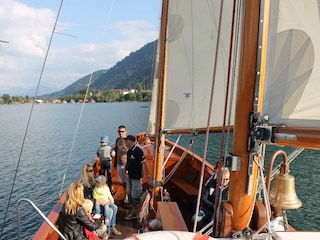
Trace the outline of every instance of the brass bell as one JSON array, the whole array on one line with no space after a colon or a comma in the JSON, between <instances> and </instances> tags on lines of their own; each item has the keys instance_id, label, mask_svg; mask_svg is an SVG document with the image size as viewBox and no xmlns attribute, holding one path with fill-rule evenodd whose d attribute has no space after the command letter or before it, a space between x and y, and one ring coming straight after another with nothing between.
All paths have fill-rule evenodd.
<instances>
[{"instance_id":1,"label":"brass bell","mask_svg":"<svg viewBox=\"0 0 320 240\"><path fill-rule=\"evenodd\" d=\"M273 182L274 182L273 186L270 192L270 204L275 207L283 209L296 209L301 207L302 206L302 202L301 201L297 196L295 189L295 181L294 176L291 175L287 173L283 174L284 173L280 173L274 180Z\"/></svg>"}]
</instances>

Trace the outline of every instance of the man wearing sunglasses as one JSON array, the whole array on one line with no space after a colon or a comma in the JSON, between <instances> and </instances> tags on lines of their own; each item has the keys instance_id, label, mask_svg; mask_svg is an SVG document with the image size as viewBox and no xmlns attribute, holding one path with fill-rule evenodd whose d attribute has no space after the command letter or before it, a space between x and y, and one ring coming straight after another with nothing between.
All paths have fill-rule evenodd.
<instances>
[{"instance_id":1,"label":"man wearing sunglasses","mask_svg":"<svg viewBox=\"0 0 320 240\"><path fill-rule=\"evenodd\" d=\"M116 140L114 150L115 151L114 168L116 168L117 169L119 181L123 188L125 193L126 193L126 183L125 168L127 160L127 148L124 139L126 138L127 134L126 128L123 124L118 127L118 132L119 136ZM125 194L125 198L122 201L125 207L130 207L127 194Z\"/></svg>"}]
</instances>

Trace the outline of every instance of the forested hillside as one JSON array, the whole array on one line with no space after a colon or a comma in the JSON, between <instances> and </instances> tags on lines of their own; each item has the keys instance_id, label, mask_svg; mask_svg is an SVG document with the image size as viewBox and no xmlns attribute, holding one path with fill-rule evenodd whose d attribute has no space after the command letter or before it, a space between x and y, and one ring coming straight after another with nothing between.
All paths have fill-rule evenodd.
<instances>
[{"instance_id":1,"label":"forested hillside","mask_svg":"<svg viewBox=\"0 0 320 240\"><path fill-rule=\"evenodd\" d=\"M137 51L133 52L122 60L117 63L111 68L107 70L101 70L94 72L92 81L90 89L100 90L117 89L152 89L152 84L154 68L154 63L156 51L156 41L147 44ZM79 93L81 90L86 89L91 73L87 75L60 91L50 94L43 96L48 98L53 97L60 97Z\"/></svg>"}]
</instances>

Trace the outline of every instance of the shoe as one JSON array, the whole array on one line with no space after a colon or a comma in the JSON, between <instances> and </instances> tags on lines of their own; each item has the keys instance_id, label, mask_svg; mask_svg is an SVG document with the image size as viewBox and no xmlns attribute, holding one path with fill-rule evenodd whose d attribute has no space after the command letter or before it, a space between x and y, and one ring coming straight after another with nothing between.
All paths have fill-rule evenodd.
<instances>
[{"instance_id":1,"label":"shoe","mask_svg":"<svg viewBox=\"0 0 320 240\"><path fill-rule=\"evenodd\" d=\"M126 215L125 220L129 220L128 221L132 220L136 220L137 218L137 217L136 213L132 212L127 216Z\"/></svg>"},{"instance_id":2,"label":"shoe","mask_svg":"<svg viewBox=\"0 0 320 240\"><path fill-rule=\"evenodd\" d=\"M96 219L100 219L101 217L101 215L100 214L96 214L91 218Z\"/></svg>"},{"instance_id":3,"label":"shoe","mask_svg":"<svg viewBox=\"0 0 320 240\"><path fill-rule=\"evenodd\" d=\"M114 235L121 236L119 235L123 234L114 227L111 229L111 233L113 233Z\"/></svg>"}]
</instances>

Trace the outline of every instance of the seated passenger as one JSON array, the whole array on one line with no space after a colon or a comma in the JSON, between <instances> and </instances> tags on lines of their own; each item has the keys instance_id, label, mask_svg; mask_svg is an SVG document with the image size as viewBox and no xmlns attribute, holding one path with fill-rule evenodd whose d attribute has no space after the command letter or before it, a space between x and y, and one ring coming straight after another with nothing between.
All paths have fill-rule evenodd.
<instances>
[{"instance_id":1,"label":"seated passenger","mask_svg":"<svg viewBox=\"0 0 320 240\"><path fill-rule=\"evenodd\" d=\"M208 180L202 192L201 203L198 216L198 223L197 228L198 230L202 228L208 224L213 218L215 200L218 180L216 176L211 176ZM229 169L225 167L221 167L222 180L221 185L219 188L220 193L222 196L222 200L227 200L228 196L228 192L230 173ZM192 221L194 221L196 216L192 216ZM216 174L215 172L214 175Z\"/></svg>"},{"instance_id":2,"label":"seated passenger","mask_svg":"<svg viewBox=\"0 0 320 240\"><path fill-rule=\"evenodd\" d=\"M87 216L85 211L82 206L83 202L84 204L83 185L80 183L71 183L67 191L66 200L62 207L61 211L59 215L58 224L59 229L66 239L71 240L75 239L82 240L87 239L84 234L83 228L85 227L91 231L97 230L101 225L101 220L95 221L97 222L92 222Z\"/></svg>"},{"instance_id":3,"label":"seated passenger","mask_svg":"<svg viewBox=\"0 0 320 240\"><path fill-rule=\"evenodd\" d=\"M82 166L80 178L80 184L81 182L84 188L84 198L87 199L94 201L93 196L93 190L95 186L96 180L95 182L94 173L93 164L91 163L87 163Z\"/></svg>"},{"instance_id":4,"label":"seated passenger","mask_svg":"<svg viewBox=\"0 0 320 240\"><path fill-rule=\"evenodd\" d=\"M115 226L116 224L116 220L118 208L114 203L114 199L111 193L109 188L106 183L106 179L105 176L101 175L96 178L96 185L94 189L93 190L93 196L96 202L95 203L95 211L96 215L92 218L99 218L101 213L101 206L105 207L104 208L104 215L105 217L108 221L108 232L109 234L113 233L115 235L121 235L121 232L117 230Z\"/></svg>"},{"instance_id":5,"label":"seated passenger","mask_svg":"<svg viewBox=\"0 0 320 240\"><path fill-rule=\"evenodd\" d=\"M86 237L90 240L97 240L101 239L106 240L108 239L107 228L106 224L102 224L99 229L95 230L96 231L91 231L85 227L84 226L84 230ZM95 221L92 217L93 202L89 199L85 199L84 203L82 205L89 219L93 222Z\"/></svg>"}]
</instances>

